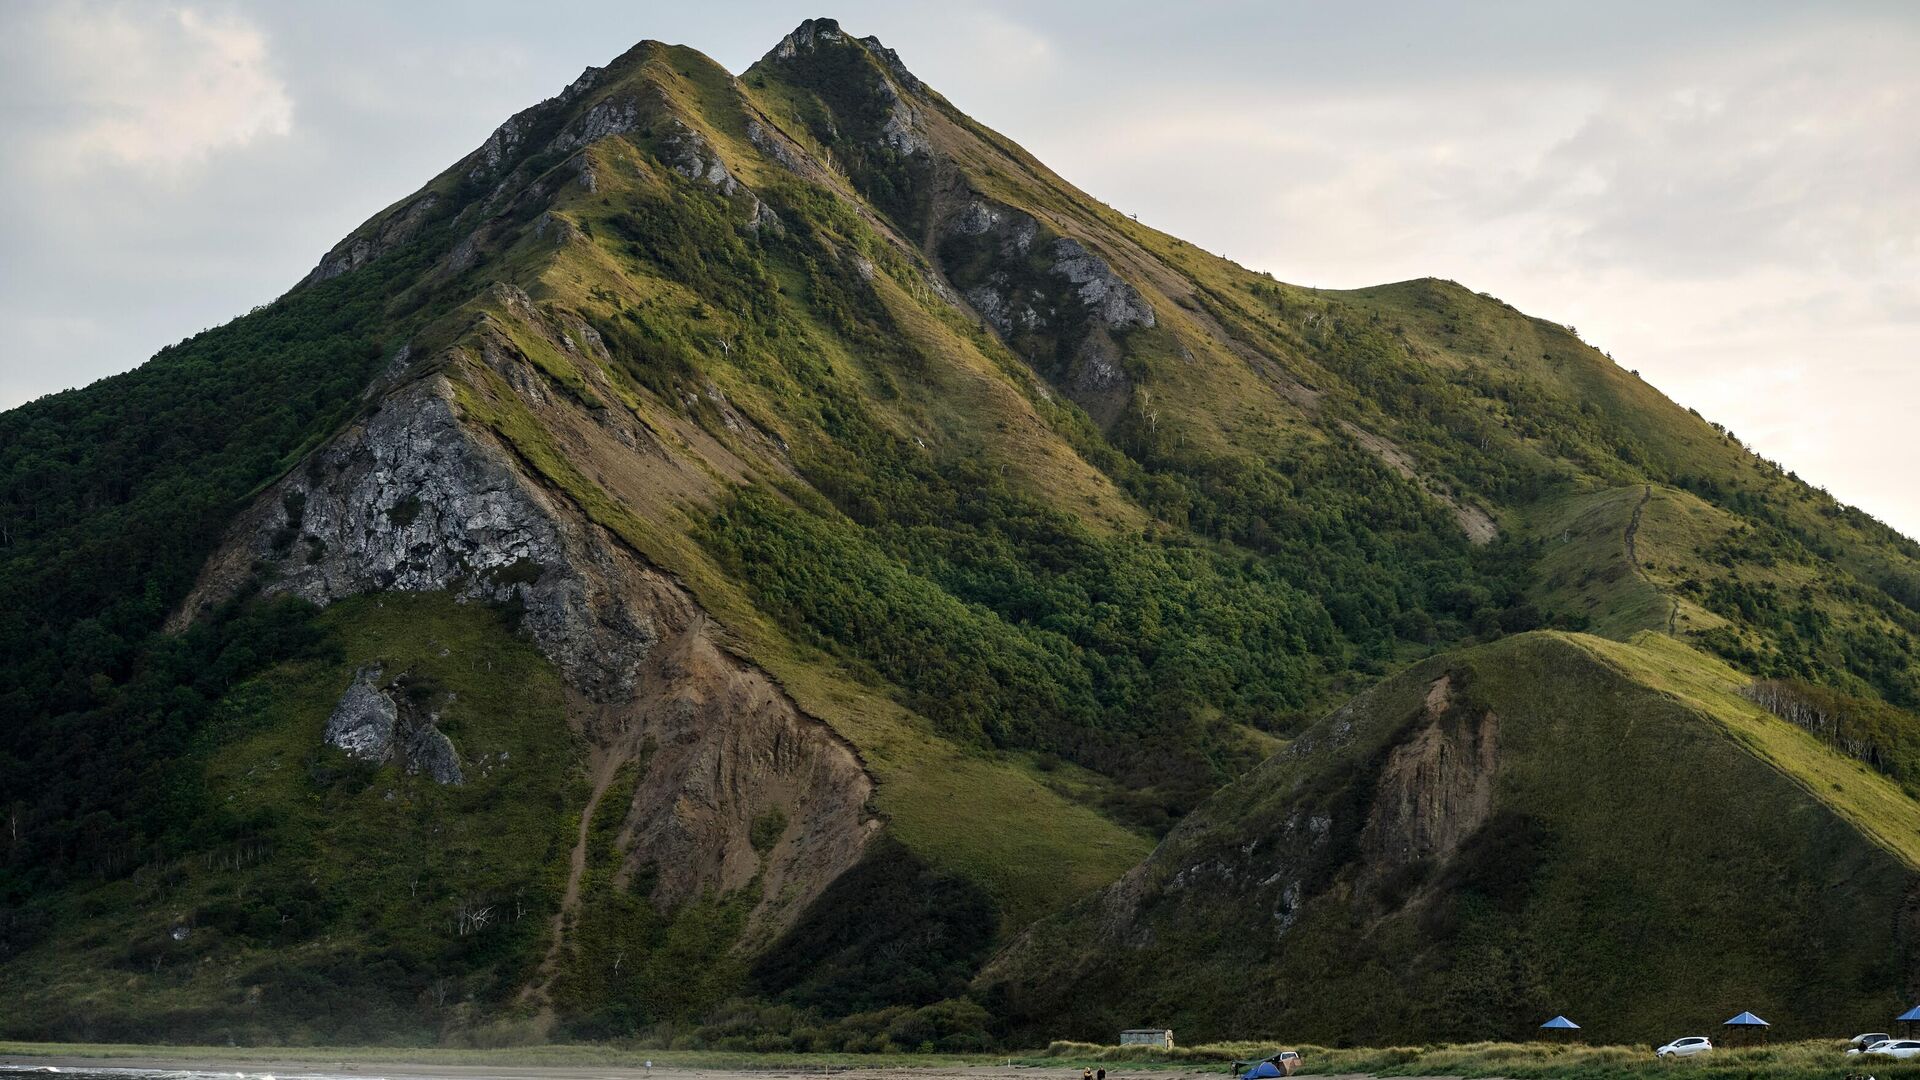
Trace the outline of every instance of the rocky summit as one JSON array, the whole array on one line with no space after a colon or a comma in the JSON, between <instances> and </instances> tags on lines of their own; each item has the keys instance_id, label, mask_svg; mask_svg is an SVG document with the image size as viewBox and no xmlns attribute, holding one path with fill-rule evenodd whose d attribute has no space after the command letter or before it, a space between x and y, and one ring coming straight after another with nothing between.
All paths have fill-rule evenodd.
<instances>
[{"instance_id":1,"label":"rocky summit","mask_svg":"<svg viewBox=\"0 0 1920 1080\"><path fill-rule=\"evenodd\" d=\"M913 76L893 49L814 19L736 77L693 49L646 41L501 124L480 147L343 239L278 301L164 350L138 370L0 414L0 1035L14 1038L332 1043L620 1038L729 1049L976 1050L1170 1023L1187 1040L1267 1036L1334 1042L1509 1038L1562 1011L1612 1042L1657 1037L1681 1003L1754 1010L1806 1035L1887 1014L1920 991L1920 546L1755 453L1560 327L1446 280L1336 292L1281 283L1147 227L1094 200Z\"/></svg>"}]
</instances>

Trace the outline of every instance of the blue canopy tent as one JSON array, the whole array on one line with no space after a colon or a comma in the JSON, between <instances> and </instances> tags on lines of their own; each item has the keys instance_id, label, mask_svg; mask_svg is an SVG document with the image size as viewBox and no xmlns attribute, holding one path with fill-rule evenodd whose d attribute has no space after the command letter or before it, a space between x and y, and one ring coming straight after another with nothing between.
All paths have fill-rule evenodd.
<instances>
[{"instance_id":1,"label":"blue canopy tent","mask_svg":"<svg viewBox=\"0 0 1920 1080\"><path fill-rule=\"evenodd\" d=\"M1742 1031L1756 1034L1760 1041L1764 1042L1766 1031L1771 1025L1748 1010L1744 1011L1727 1021L1722 1025L1734 1031Z\"/></svg>"},{"instance_id":2,"label":"blue canopy tent","mask_svg":"<svg viewBox=\"0 0 1920 1080\"><path fill-rule=\"evenodd\" d=\"M1540 1026L1540 1030L1548 1033L1548 1037L1570 1040L1576 1037L1574 1033L1580 1030L1579 1025L1563 1015L1557 1015Z\"/></svg>"},{"instance_id":3,"label":"blue canopy tent","mask_svg":"<svg viewBox=\"0 0 1920 1080\"><path fill-rule=\"evenodd\" d=\"M1897 1022L1908 1025L1912 1025L1916 1023L1920 1023L1920 1004L1899 1015L1896 1019ZM1911 1026L1907 1030L1911 1035Z\"/></svg>"}]
</instances>

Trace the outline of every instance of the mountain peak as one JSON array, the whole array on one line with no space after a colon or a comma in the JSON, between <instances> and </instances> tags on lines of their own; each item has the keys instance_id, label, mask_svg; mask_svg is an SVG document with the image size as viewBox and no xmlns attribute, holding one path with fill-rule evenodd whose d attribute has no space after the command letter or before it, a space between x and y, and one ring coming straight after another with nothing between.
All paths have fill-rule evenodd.
<instances>
[{"instance_id":1,"label":"mountain peak","mask_svg":"<svg viewBox=\"0 0 1920 1080\"><path fill-rule=\"evenodd\" d=\"M783 38L764 58L769 61L795 60L826 48L851 47L865 50L905 89L916 90L921 88L921 81L908 70L895 50L884 45L877 36L854 38L843 29L835 18L808 18Z\"/></svg>"}]
</instances>

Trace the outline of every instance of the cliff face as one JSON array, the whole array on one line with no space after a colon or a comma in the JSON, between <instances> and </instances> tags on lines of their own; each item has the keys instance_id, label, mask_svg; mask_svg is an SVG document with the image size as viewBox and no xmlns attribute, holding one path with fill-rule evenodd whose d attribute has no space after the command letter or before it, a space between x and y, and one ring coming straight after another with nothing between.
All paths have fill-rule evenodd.
<instances>
[{"instance_id":1,"label":"cliff face","mask_svg":"<svg viewBox=\"0 0 1920 1080\"><path fill-rule=\"evenodd\" d=\"M180 624L249 581L323 605L378 592L447 592L467 602L503 605L564 676L570 724L589 742L591 787L549 958L534 993L554 977L578 908L589 820L611 813L625 881L643 866L650 876L649 900L665 909L752 886L758 894L739 947L752 952L778 937L824 889L859 860L879 824L868 807L874 784L849 744L823 723L803 714L770 678L719 643L716 626L682 588L537 480L486 430L465 422L445 374L402 375L364 419L319 449L244 513L175 621ZM362 713L370 695L392 700L357 677L335 712ZM618 791L628 805L601 807L613 777L629 764L638 768L637 782ZM396 724L389 714L381 747L364 749L382 761L391 756ZM362 740L367 725L343 724L341 739ZM756 822L783 823L772 838L755 835ZM458 760L440 763L436 776L458 777ZM431 756L402 747L406 761Z\"/></svg>"}]
</instances>

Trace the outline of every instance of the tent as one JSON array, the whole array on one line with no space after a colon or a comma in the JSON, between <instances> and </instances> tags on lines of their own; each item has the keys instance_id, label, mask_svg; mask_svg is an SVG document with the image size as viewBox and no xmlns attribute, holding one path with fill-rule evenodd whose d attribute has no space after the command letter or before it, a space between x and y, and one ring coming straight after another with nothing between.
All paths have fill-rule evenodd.
<instances>
[{"instance_id":1,"label":"tent","mask_svg":"<svg viewBox=\"0 0 1920 1080\"><path fill-rule=\"evenodd\" d=\"M1766 1029L1771 1026L1765 1021L1749 1011L1744 1011L1725 1022L1723 1026L1736 1030L1752 1032L1757 1034L1761 1041L1764 1041Z\"/></svg>"},{"instance_id":2,"label":"tent","mask_svg":"<svg viewBox=\"0 0 1920 1080\"><path fill-rule=\"evenodd\" d=\"M1896 1017L1896 1021L1909 1026L1907 1033L1911 1034L1911 1025L1920 1023L1920 1006L1919 1004Z\"/></svg>"},{"instance_id":3,"label":"tent","mask_svg":"<svg viewBox=\"0 0 1920 1080\"><path fill-rule=\"evenodd\" d=\"M1540 1026L1540 1030L1545 1033L1545 1037L1561 1041L1575 1041L1578 1037L1579 1025L1563 1015L1557 1015Z\"/></svg>"}]
</instances>

